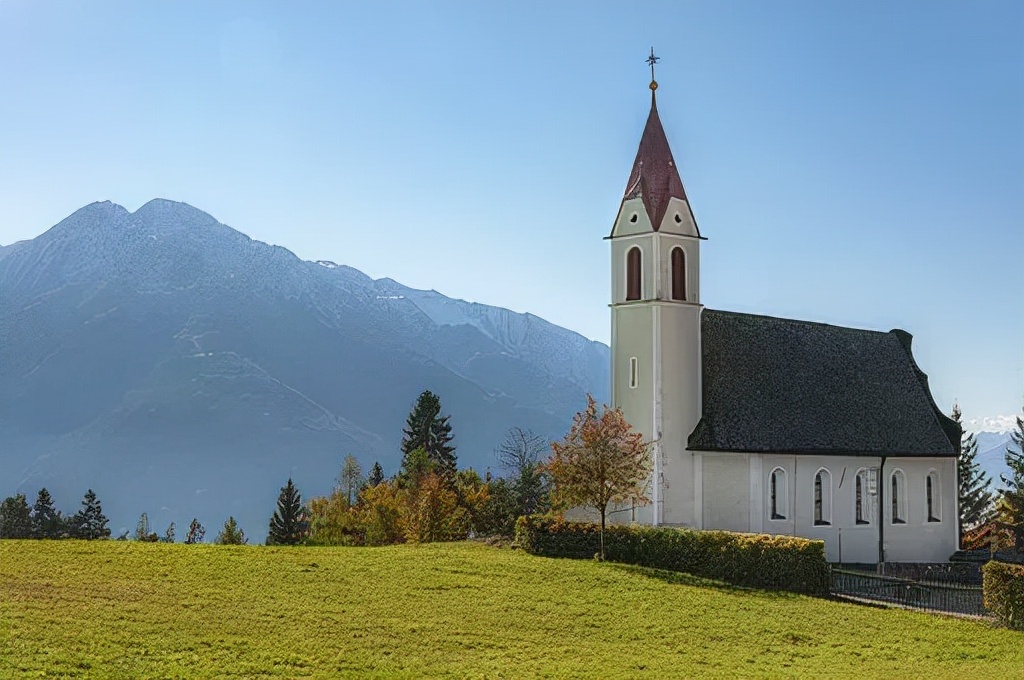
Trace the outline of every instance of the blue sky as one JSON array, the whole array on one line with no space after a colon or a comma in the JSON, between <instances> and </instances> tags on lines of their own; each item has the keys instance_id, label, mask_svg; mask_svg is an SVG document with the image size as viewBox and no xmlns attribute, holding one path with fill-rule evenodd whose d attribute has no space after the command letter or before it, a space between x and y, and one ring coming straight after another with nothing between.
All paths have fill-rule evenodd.
<instances>
[{"instance_id":1,"label":"blue sky","mask_svg":"<svg viewBox=\"0 0 1024 680\"><path fill-rule=\"evenodd\" d=\"M285 246L304 259L328 259L446 295L528 311L605 342L609 335L608 234L649 108L647 53L652 44L659 56L659 110L702 232L702 300L707 306L877 329L903 328L915 335L915 355L944 411L959 399L967 419L1020 413L1024 389L1024 6L1019 2L650 2L646 3L60 2L0 0L0 245L34 237L86 203L109 199L133 211L154 196L185 201L259 240Z\"/></svg>"}]
</instances>

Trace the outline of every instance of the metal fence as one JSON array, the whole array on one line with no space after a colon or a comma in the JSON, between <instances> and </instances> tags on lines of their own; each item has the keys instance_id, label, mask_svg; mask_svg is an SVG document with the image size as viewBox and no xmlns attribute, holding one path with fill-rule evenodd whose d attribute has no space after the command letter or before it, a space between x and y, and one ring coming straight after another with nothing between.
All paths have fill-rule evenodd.
<instances>
[{"instance_id":1,"label":"metal fence","mask_svg":"<svg viewBox=\"0 0 1024 680\"><path fill-rule=\"evenodd\" d=\"M983 601L982 586L946 582L942 583L913 580L844 569L833 568L831 572L831 591L833 595L896 605L921 610L980 616L988 616Z\"/></svg>"}]
</instances>

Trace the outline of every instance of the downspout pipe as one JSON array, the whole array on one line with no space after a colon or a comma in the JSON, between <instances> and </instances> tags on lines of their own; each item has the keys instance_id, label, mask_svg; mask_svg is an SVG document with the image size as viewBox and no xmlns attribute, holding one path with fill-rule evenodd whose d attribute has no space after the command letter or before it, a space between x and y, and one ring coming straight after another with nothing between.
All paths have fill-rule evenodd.
<instances>
[{"instance_id":1,"label":"downspout pipe","mask_svg":"<svg viewBox=\"0 0 1024 680\"><path fill-rule=\"evenodd\" d=\"M886 485L884 481L884 468L886 457L882 455L879 470L878 489L878 573L883 575L884 571L885 556L884 545L884 501Z\"/></svg>"}]
</instances>

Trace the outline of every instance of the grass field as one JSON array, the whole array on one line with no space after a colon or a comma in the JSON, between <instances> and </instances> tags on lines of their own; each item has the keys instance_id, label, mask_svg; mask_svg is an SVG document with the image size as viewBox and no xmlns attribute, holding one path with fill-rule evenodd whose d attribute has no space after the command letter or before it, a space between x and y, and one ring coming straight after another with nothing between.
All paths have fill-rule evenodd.
<instances>
[{"instance_id":1,"label":"grass field","mask_svg":"<svg viewBox=\"0 0 1024 680\"><path fill-rule=\"evenodd\" d=\"M741 590L689 577L607 563L548 559L477 544L441 544L379 548L283 548L110 542L0 541L0 677L59 675L94 677L161 677L439 675L502 677L554 676L621 677L732 677L736 676L1024 678L1024 635L980 622L833 602L790 594Z\"/></svg>"}]
</instances>

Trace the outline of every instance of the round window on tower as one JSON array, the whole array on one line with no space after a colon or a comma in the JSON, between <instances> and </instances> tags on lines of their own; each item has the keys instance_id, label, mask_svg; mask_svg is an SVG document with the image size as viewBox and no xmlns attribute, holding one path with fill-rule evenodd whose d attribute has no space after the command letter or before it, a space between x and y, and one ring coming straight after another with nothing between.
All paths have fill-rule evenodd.
<instances>
[{"instance_id":1,"label":"round window on tower","mask_svg":"<svg viewBox=\"0 0 1024 680\"><path fill-rule=\"evenodd\" d=\"M679 213L675 213L674 218L674 220L676 224L680 224L682 221L682 219Z\"/></svg>"},{"instance_id":2,"label":"round window on tower","mask_svg":"<svg viewBox=\"0 0 1024 680\"><path fill-rule=\"evenodd\" d=\"M637 213L633 213L630 218L630 223L636 223L638 220L638 215Z\"/></svg>"}]
</instances>

